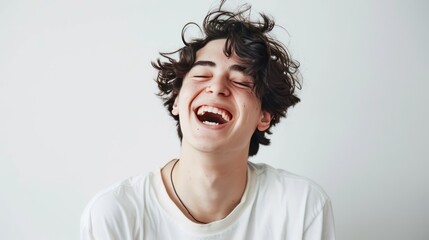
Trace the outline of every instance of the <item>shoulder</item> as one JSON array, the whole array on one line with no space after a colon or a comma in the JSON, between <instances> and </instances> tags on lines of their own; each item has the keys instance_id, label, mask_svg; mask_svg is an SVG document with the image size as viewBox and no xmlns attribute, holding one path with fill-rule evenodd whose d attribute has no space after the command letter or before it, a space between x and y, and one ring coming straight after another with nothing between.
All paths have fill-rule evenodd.
<instances>
[{"instance_id":1,"label":"shoulder","mask_svg":"<svg viewBox=\"0 0 429 240\"><path fill-rule=\"evenodd\" d=\"M255 170L258 180L263 184L268 184L274 187L280 186L286 190L293 191L313 191L319 194L323 197L328 198L327 194L325 192L317 183L310 179L306 177L295 174L282 169L275 168L267 164L261 163L249 163Z\"/></svg>"},{"instance_id":2,"label":"shoulder","mask_svg":"<svg viewBox=\"0 0 429 240\"><path fill-rule=\"evenodd\" d=\"M128 178L118 182L96 194L90 202L88 206L93 208L98 207L107 207L114 203L126 203L134 198L141 196L142 191L144 191L146 182L148 181L148 175L142 175L140 176L136 176Z\"/></svg>"},{"instance_id":3,"label":"shoulder","mask_svg":"<svg viewBox=\"0 0 429 240\"><path fill-rule=\"evenodd\" d=\"M139 214L142 210L144 202L144 193L146 190L151 174L150 174L127 178L121 181L96 194L89 202L81 216L81 232L86 231L92 232L103 231L102 229L116 228L138 222Z\"/></svg>"},{"instance_id":4,"label":"shoulder","mask_svg":"<svg viewBox=\"0 0 429 240\"><path fill-rule=\"evenodd\" d=\"M259 192L262 193L259 197L269 202L283 206L289 210L292 209L301 210L308 214L307 217L312 218L325 208L330 202L329 196L326 193L319 185L310 179L287 171L282 169L278 169L266 164L260 163L251 163L251 166L254 167L259 184Z\"/></svg>"},{"instance_id":5,"label":"shoulder","mask_svg":"<svg viewBox=\"0 0 429 240\"><path fill-rule=\"evenodd\" d=\"M301 176L292 173L281 169L277 169L266 164L258 163L259 164L251 163L249 164L255 173L256 177L257 196L254 209L260 213L259 216L266 216L272 227L284 230L295 236L299 236L300 239L335 239L334 219L330 199L324 190L316 183L308 178Z\"/></svg>"}]
</instances>

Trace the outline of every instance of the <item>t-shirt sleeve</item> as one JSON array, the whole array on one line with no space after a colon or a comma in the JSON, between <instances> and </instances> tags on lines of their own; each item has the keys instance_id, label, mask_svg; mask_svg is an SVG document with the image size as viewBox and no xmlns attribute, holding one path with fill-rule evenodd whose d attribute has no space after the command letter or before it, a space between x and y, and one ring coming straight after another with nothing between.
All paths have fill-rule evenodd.
<instances>
[{"instance_id":1,"label":"t-shirt sleeve","mask_svg":"<svg viewBox=\"0 0 429 240\"><path fill-rule=\"evenodd\" d=\"M304 232L303 240L335 240L335 231L334 220L331 202L327 199L323 207L309 225Z\"/></svg>"},{"instance_id":2,"label":"t-shirt sleeve","mask_svg":"<svg viewBox=\"0 0 429 240\"><path fill-rule=\"evenodd\" d=\"M136 222L137 220L137 209L133 206L132 202L126 201L127 199L121 191L111 191L98 196L90 202L84 211L81 217L80 234L80 240L130 240L134 239Z\"/></svg>"}]
</instances>

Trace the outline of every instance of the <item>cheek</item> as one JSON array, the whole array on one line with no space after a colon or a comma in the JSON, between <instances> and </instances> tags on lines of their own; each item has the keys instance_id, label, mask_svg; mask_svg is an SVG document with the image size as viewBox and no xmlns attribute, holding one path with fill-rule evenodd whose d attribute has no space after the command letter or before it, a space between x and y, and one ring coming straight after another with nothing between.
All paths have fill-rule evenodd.
<instances>
[{"instance_id":1,"label":"cheek","mask_svg":"<svg viewBox=\"0 0 429 240\"><path fill-rule=\"evenodd\" d=\"M184 83L180 92L180 95L183 95L182 99L191 100L197 96L199 94L204 91L205 87L205 85L199 82L191 81L186 82L188 83Z\"/></svg>"},{"instance_id":2,"label":"cheek","mask_svg":"<svg viewBox=\"0 0 429 240\"><path fill-rule=\"evenodd\" d=\"M180 93L176 99L179 107L183 109L180 110L184 110L190 106L192 102L198 95L199 92L198 87L192 84L184 84L181 89L180 92Z\"/></svg>"},{"instance_id":3,"label":"cheek","mask_svg":"<svg viewBox=\"0 0 429 240\"><path fill-rule=\"evenodd\" d=\"M261 110L260 106L258 102L244 102L240 104L240 107L243 114L247 120L253 119L255 118L256 120L255 116L259 116L261 112Z\"/></svg>"},{"instance_id":4,"label":"cheek","mask_svg":"<svg viewBox=\"0 0 429 240\"><path fill-rule=\"evenodd\" d=\"M252 94L250 94L240 99L241 103L242 104L240 104L242 108L247 110L254 111L260 111L261 109L261 103L259 99L255 96Z\"/></svg>"}]
</instances>

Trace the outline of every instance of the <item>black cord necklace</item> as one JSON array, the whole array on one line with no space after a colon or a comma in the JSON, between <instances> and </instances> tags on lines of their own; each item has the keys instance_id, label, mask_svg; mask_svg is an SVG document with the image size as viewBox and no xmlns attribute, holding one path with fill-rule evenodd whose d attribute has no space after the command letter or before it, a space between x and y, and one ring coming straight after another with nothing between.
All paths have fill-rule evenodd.
<instances>
[{"instance_id":1,"label":"black cord necklace","mask_svg":"<svg viewBox=\"0 0 429 240\"><path fill-rule=\"evenodd\" d=\"M202 222L198 220L193 216L189 210L185 205L179 196L175 188L173 180L173 171L176 165L180 159L176 159L178 160L173 164L170 174L170 178L172 187L176 196L189 215L190 215L195 222L202 224L207 224L204 222Z\"/></svg>"}]
</instances>

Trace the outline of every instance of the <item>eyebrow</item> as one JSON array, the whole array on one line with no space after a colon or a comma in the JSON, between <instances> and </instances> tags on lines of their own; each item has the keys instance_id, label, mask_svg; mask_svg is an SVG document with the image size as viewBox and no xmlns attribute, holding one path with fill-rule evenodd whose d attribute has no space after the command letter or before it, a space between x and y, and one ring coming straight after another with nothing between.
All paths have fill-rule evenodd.
<instances>
[{"instance_id":1,"label":"eyebrow","mask_svg":"<svg viewBox=\"0 0 429 240\"><path fill-rule=\"evenodd\" d=\"M206 61L202 60L204 61L197 61L193 64L192 68L196 66L204 66L215 67L216 65L216 63L211 61ZM240 72L247 75L247 73L245 71L246 68L244 66L236 64L229 66L229 70L236 71Z\"/></svg>"}]
</instances>

